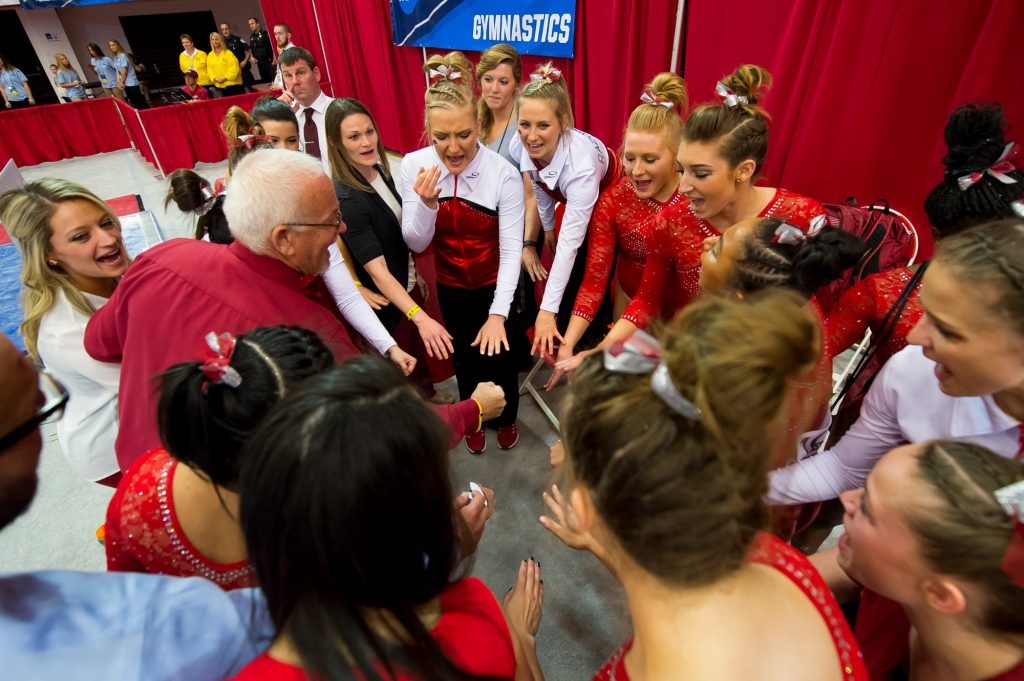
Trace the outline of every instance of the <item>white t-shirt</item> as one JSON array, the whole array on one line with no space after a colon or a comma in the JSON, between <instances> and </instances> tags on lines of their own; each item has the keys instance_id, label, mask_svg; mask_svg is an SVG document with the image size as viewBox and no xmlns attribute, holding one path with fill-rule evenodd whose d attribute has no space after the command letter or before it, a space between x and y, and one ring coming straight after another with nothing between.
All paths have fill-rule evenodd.
<instances>
[{"instance_id":1,"label":"white t-shirt","mask_svg":"<svg viewBox=\"0 0 1024 681\"><path fill-rule=\"evenodd\" d=\"M117 398L121 365L95 361L85 352L83 341L84 333L89 317L76 310L61 291L50 311L42 318L37 343L38 352L45 366L69 390L70 398L63 417L56 425L61 448L72 467L81 476L91 481L100 480L120 471L113 446L118 431ZM108 299L86 293L82 295L98 310Z\"/></svg>"},{"instance_id":2,"label":"white t-shirt","mask_svg":"<svg viewBox=\"0 0 1024 681\"><path fill-rule=\"evenodd\" d=\"M600 185L608 169L609 161L607 148L600 140L580 130L573 129L563 133L551 162L539 171L522 144L519 134L514 136L509 145L509 155L519 160L520 170L528 175L535 185L538 209L545 232L555 229L555 213L556 201L543 189L542 185L553 191L558 190L567 200L559 234L555 258L552 264L540 308L545 311L557 313L580 247L586 237L592 213L600 192Z\"/></svg>"},{"instance_id":3,"label":"white t-shirt","mask_svg":"<svg viewBox=\"0 0 1024 681\"><path fill-rule=\"evenodd\" d=\"M317 129L317 135L321 156L320 160L325 173L330 177L331 173L329 161L326 132L325 117L326 109L333 99L321 91L317 99L308 107L300 106L295 113L300 140L300 149L305 152L306 141L304 135L304 128L307 118L305 111L310 108L313 112L312 119Z\"/></svg>"},{"instance_id":4,"label":"white t-shirt","mask_svg":"<svg viewBox=\"0 0 1024 681\"><path fill-rule=\"evenodd\" d=\"M833 448L771 473L768 500L776 504L790 504L832 499L844 491L861 487L877 461L890 450L901 445L939 439L963 441L981 445L1007 458L1015 457L1020 447L1020 422L1002 411L991 396L952 397L942 392L934 372L935 363L924 355L920 346L909 346L893 356L881 370L864 400L859 419Z\"/></svg>"}]
</instances>

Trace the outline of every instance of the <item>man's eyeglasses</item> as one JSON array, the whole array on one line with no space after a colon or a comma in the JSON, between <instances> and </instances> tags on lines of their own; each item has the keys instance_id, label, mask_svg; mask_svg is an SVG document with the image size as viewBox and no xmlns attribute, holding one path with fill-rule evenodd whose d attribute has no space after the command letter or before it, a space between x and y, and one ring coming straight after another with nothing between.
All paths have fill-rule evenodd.
<instances>
[{"instance_id":1,"label":"man's eyeglasses","mask_svg":"<svg viewBox=\"0 0 1024 681\"><path fill-rule=\"evenodd\" d=\"M306 226L332 228L338 230L343 222L342 210L339 208L337 212L337 221L333 223L282 223L283 225L301 227Z\"/></svg>"},{"instance_id":2,"label":"man's eyeglasses","mask_svg":"<svg viewBox=\"0 0 1024 681\"><path fill-rule=\"evenodd\" d=\"M44 403L31 418L0 438L0 455L40 426L43 422L52 417L61 418L66 405L69 399L69 394L64 386L48 372L44 370L39 372L38 388L44 397Z\"/></svg>"}]
</instances>

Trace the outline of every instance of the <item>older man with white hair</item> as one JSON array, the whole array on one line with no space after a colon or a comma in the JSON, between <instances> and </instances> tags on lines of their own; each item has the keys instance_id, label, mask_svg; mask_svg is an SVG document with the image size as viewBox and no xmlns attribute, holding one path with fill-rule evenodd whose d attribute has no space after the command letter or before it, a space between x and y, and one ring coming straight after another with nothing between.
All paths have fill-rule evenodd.
<instances>
[{"instance_id":1,"label":"older man with white hair","mask_svg":"<svg viewBox=\"0 0 1024 681\"><path fill-rule=\"evenodd\" d=\"M122 472L144 453L160 444L156 424L154 378L176 362L200 359L209 332L241 334L257 326L296 325L315 331L341 360L358 352L345 329L332 312L333 301L309 297L310 282L323 286L317 277L328 267L328 250L343 225L333 185L314 158L284 150L260 150L245 158L235 170L224 208L235 242L228 246L188 239L172 239L145 252L134 261L109 302L93 315L85 332L85 350L96 360L122 363L118 408L120 425L115 448ZM476 429L480 419L505 403L499 388L484 385L472 398L440 412L458 437Z\"/></svg>"}]
</instances>

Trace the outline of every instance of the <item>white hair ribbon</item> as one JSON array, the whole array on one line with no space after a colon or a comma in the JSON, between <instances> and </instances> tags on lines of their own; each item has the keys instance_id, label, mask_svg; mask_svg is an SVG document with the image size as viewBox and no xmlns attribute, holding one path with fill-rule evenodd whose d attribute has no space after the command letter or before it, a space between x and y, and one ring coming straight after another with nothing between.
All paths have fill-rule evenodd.
<instances>
[{"instance_id":1,"label":"white hair ribbon","mask_svg":"<svg viewBox=\"0 0 1024 681\"><path fill-rule=\"evenodd\" d=\"M967 190L981 179L984 173L987 173L1004 184L1012 184L1018 181L1006 174L1016 169L1010 159L1015 153L1016 143L1011 140L1005 147L1001 155L991 166L984 170L974 172L958 177L957 181L959 188L963 191Z\"/></svg>"},{"instance_id":2,"label":"white hair ribbon","mask_svg":"<svg viewBox=\"0 0 1024 681\"><path fill-rule=\"evenodd\" d=\"M546 79L553 82L560 79L562 75L560 70L554 67L547 69L543 69L531 74L531 80L537 80Z\"/></svg>"},{"instance_id":3,"label":"white hair ribbon","mask_svg":"<svg viewBox=\"0 0 1024 681\"><path fill-rule=\"evenodd\" d=\"M1017 518L1024 514L1024 481L1018 481L1018 482L1005 486L995 491L994 495L1001 506L1010 517Z\"/></svg>"},{"instance_id":4,"label":"white hair ribbon","mask_svg":"<svg viewBox=\"0 0 1024 681\"><path fill-rule=\"evenodd\" d=\"M646 103L651 105L660 106L671 109L674 107L673 103L669 101L663 100L649 91L645 91L641 96L641 100Z\"/></svg>"},{"instance_id":5,"label":"white hair ribbon","mask_svg":"<svg viewBox=\"0 0 1024 681\"><path fill-rule=\"evenodd\" d=\"M460 81L462 77L461 73L453 67L451 68L443 64L434 69L430 69L428 74L431 84L438 82L440 80L445 79L453 81Z\"/></svg>"},{"instance_id":6,"label":"white hair ribbon","mask_svg":"<svg viewBox=\"0 0 1024 681\"><path fill-rule=\"evenodd\" d=\"M736 107L740 103L749 104L749 99L745 96L738 95L732 90L725 85L722 81L718 81L716 85L715 92L724 99L725 105L729 107Z\"/></svg>"},{"instance_id":7,"label":"white hair ribbon","mask_svg":"<svg viewBox=\"0 0 1024 681\"><path fill-rule=\"evenodd\" d=\"M610 371L631 374L649 374L652 391L673 411L690 420L700 420L701 410L681 394L673 381L667 366L661 360L659 343L646 332L638 330L629 338L622 342L613 344L605 349L603 357L605 368Z\"/></svg>"}]
</instances>

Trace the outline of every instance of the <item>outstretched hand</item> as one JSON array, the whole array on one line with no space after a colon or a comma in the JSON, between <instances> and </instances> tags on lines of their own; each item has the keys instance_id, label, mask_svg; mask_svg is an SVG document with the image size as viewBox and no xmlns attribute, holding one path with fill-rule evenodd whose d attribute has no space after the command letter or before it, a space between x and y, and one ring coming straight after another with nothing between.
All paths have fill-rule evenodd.
<instances>
[{"instance_id":1,"label":"outstretched hand","mask_svg":"<svg viewBox=\"0 0 1024 681\"><path fill-rule=\"evenodd\" d=\"M440 178L440 170L436 164L427 169L420 168L414 181L413 188L415 192L426 206L432 210L436 210L438 206L438 199L442 189L437 185Z\"/></svg>"}]
</instances>

